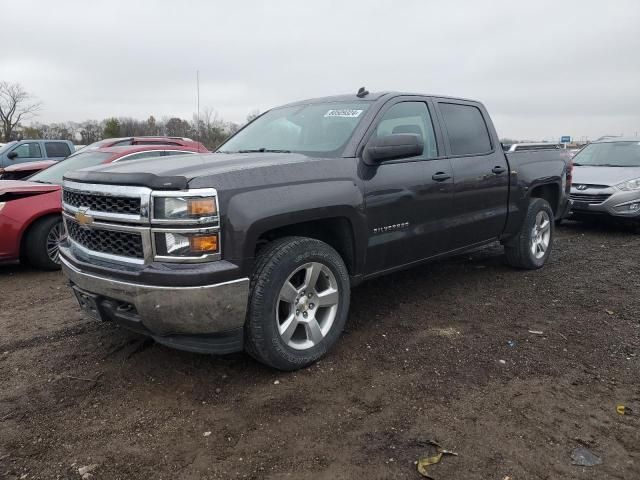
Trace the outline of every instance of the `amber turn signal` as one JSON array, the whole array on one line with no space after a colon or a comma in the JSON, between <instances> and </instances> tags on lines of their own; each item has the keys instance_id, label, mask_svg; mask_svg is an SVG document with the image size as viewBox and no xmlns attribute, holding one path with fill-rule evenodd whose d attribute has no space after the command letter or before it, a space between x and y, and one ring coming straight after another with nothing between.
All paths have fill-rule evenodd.
<instances>
[{"instance_id":1,"label":"amber turn signal","mask_svg":"<svg viewBox=\"0 0 640 480\"><path fill-rule=\"evenodd\" d=\"M218 249L218 234L211 235L193 236L189 238L190 244L190 248L191 252L204 254L207 253L216 253Z\"/></svg>"},{"instance_id":2,"label":"amber turn signal","mask_svg":"<svg viewBox=\"0 0 640 480\"><path fill-rule=\"evenodd\" d=\"M214 215L216 212L216 204L214 198L195 198L193 199L189 199L187 204L188 206L188 214L191 216L201 216Z\"/></svg>"}]
</instances>

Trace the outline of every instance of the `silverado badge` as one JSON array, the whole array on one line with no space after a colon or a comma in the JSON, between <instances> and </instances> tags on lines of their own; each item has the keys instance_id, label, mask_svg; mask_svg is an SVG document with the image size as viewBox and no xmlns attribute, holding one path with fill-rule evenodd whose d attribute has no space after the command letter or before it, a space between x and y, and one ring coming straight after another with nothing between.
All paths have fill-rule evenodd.
<instances>
[{"instance_id":1,"label":"silverado badge","mask_svg":"<svg viewBox=\"0 0 640 480\"><path fill-rule=\"evenodd\" d=\"M78 209L78 210L75 214L75 218L77 222L81 225L85 226L90 224L94 221L93 217L87 214L87 211L90 209L86 207L82 207Z\"/></svg>"}]
</instances>

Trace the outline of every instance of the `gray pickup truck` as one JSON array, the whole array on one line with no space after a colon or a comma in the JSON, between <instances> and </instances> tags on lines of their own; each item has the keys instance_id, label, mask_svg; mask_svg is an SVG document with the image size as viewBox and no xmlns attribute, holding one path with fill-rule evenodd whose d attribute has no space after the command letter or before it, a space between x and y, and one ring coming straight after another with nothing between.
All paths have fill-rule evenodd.
<instances>
[{"instance_id":1,"label":"gray pickup truck","mask_svg":"<svg viewBox=\"0 0 640 480\"><path fill-rule=\"evenodd\" d=\"M22 140L9 142L0 148L0 168L4 168L13 166L17 164L29 162L37 162L49 160L58 161L63 159L75 152L75 148L72 142L65 140L45 140L36 139L32 140Z\"/></svg>"},{"instance_id":2,"label":"gray pickup truck","mask_svg":"<svg viewBox=\"0 0 640 480\"><path fill-rule=\"evenodd\" d=\"M504 154L485 106L472 100L405 93L369 93L362 89L356 94L307 100L271 109L244 127L212 154L142 160L66 174L63 192L63 215L68 235L61 245L62 267L82 308L96 318L112 321L175 348L204 353L226 353L245 350L255 358L277 369L292 370L311 364L325 354L338 339L349 313L350 287L370 278L499 241L504 245L507 263L519 268L540 269L550 256L554 234L554 218L566 214L571 180L570 162L556 150Z\"/></svg>"}]
</instances>

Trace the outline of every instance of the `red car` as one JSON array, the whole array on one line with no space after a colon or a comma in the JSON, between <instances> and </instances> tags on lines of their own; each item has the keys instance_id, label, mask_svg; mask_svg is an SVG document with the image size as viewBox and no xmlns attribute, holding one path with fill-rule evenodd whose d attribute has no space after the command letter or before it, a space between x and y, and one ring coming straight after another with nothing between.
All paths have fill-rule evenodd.
<instances>
[{"instance_id":1,"label":"red car","mask_svg":"<svg viewBox=\"0 0 640 480\"><path fill-rule=\"evenodd\" d=\"M63 234L63 227L61 217L61 186L63 177L66 172L119 161L128 161L142 158L208 152L202 145L192 141L190 146L164 145L148 145L105 147L79 152L35 174L26 181L14 180L0 180L0 262L23 260L38 268L52 270L59 269L58 244Z\"/></svg>"},{"instance_id":2,"label":"red car","mask_svg":"<svg viewBox=\"0 0 640 480\"><path fill-rule=\"evenodd\" d=\"M199 147L201 152L206 152L208 151L204 145L189 138L181 137L151 136L140 136L136 137L127 137L113 138L101 140L88 145L76 151L81 151L94 150L100 148L116 146L145 145L169 145L187 147Z\"/></svg>"},{"instance_id":3,"label":"red car","mask_svg":"<svg viewBox=\"0 0 640 480\"><path fill-rule=\"evenodd\" d=\"M195 148L198 152L206 152L208 151L204 145L188 138L178 137L170 137L142 136L140 137L126 137L105 139L95 142L80 149L70 156L73 156L79 153L106 147L137 145L166 145ZM38 161L21 163L4 168L0 168L0 180L17 180L25 178L54 164L58 160L44 160Z\"/></svg>"},{"instance_id":4,"label":"red car","mask_svg":"<svg viewBox=\"0 0 640 480\"><path fill-rule=\"evenodd\" d=\"M54 160L44 160L40 161L19 163L5 168L0 168L0 180L18 180L26 177L45 169L58 162Z\"/></svg>"}]
</instances>

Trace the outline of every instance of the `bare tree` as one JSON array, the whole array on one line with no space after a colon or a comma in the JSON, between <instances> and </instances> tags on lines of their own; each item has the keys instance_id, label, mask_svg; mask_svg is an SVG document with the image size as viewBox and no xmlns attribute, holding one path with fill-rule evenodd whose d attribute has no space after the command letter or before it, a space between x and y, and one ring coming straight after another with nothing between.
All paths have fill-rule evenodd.
<instances>
[{"instance_id":1,"label":"bare tree","mask_svg":"<svg viewBox=\"0 0 640 480\"><path fill-rule=\"evenodd\" d=\"M0 84L0 121L2 128L4 141L9 143L14 129L20 122L34 116L40 108L41 103L31 101L32 97L23 88L19 83L11 83L3 81Z\"/></svg>"}]
</instances>

